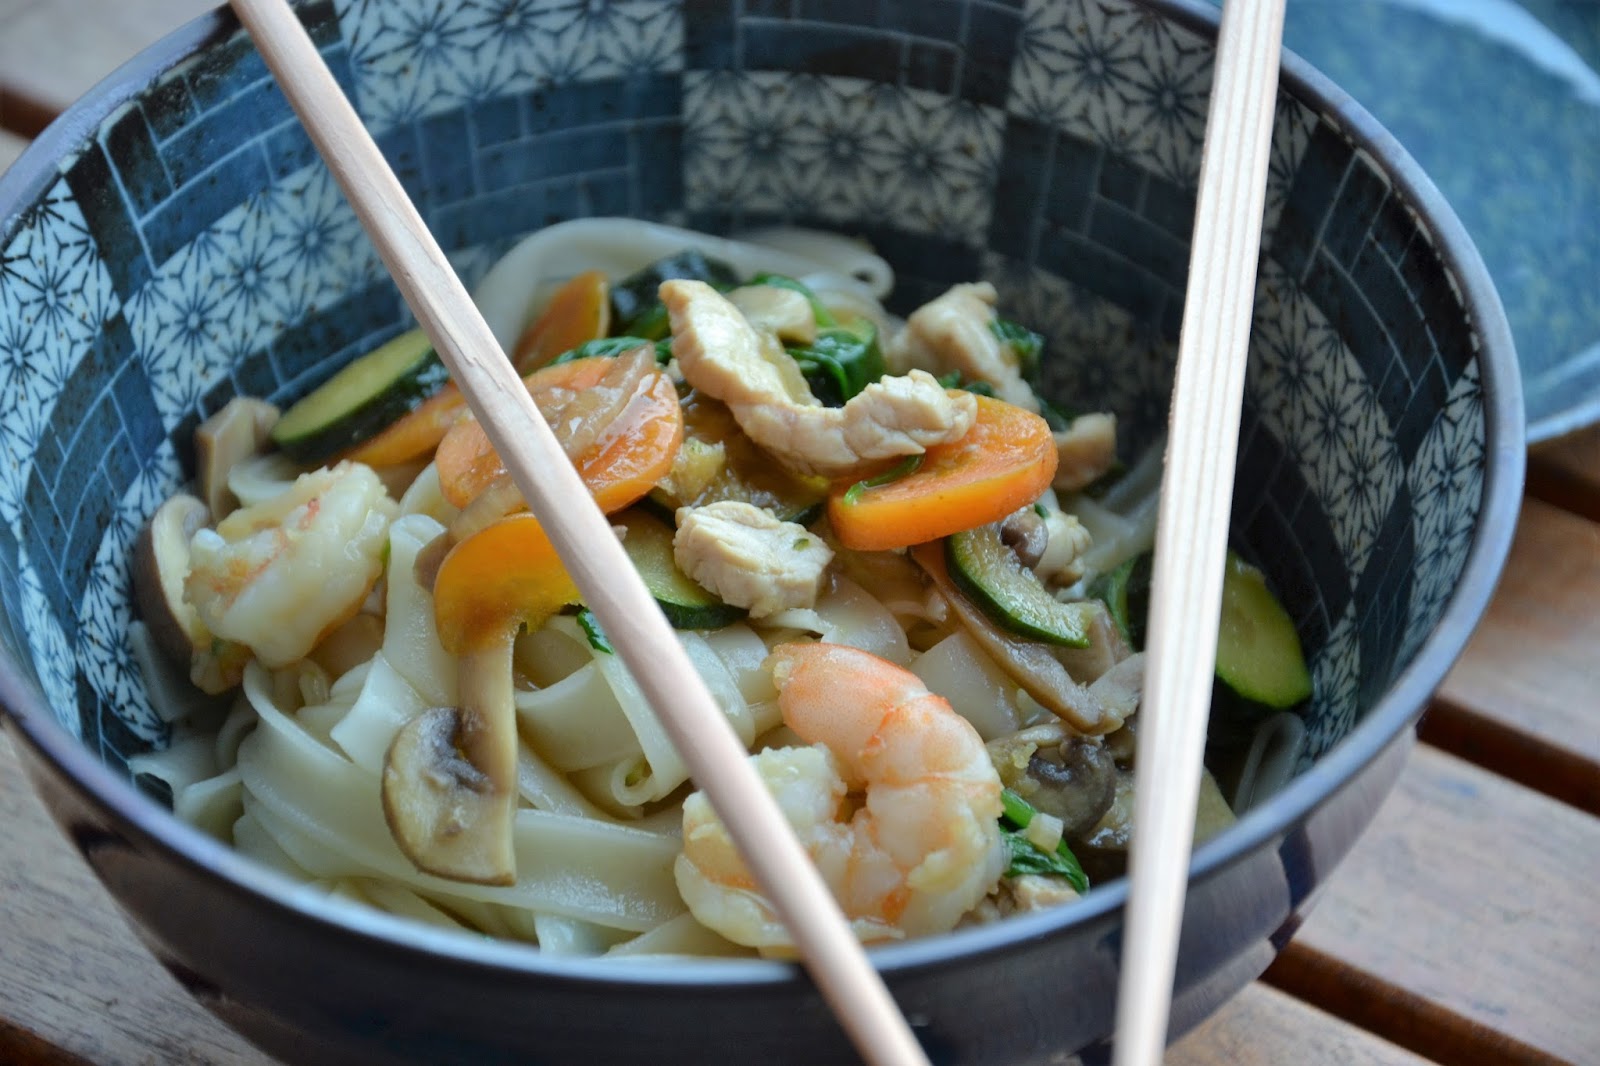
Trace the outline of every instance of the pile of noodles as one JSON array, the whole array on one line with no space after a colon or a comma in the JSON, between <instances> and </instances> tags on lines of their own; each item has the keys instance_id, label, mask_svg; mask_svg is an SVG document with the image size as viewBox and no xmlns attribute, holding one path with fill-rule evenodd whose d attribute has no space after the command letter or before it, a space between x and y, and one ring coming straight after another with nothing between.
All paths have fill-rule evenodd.
<instances>
[{"instance_id":1,"label":"pile of noodles","mask_svg":"<svg viewBox=\"0 0 1600 1066\"><path fill-rule=\"evenodd\" d=\"M335 676L311 658L275 671L251 661L240 691L221 704L194 691L136 623L131 638L154 704L175 726L168 749L130 760L131 772L165 784L178 816L297 881L432 925L527 941L559 954L748 954L691 919L673 881L688 770L618 657L596 648L572 617L559 616L516 642L520 806L514 825L516 883L502 888L447 880L418 871L391 838L380 800L383 759L398 729L425 708L457 705L457 664L436 635L431 592L413 576L416 554L444 530L453 513L430 466L380 472L400 504L389 529L386 574L366 611L382 619L367 655ZM908 667L961 712L987 741L1047 716L956 626L943 622L914 571L889 557L864 585L837 573L814 608L677 636L741 740L752 750L787 743L771 681L762 668L770 644L786 639L821 639L858 647ZM898 325L879 303L894 281L887 265L863 246L829 235L782 230L737 242L641 223L600 220L552 226L519 245L485 278L477 298L497 337L509 348L551 284L590 268L618 277L692 245L746 274L775 270L804 280L831 310L869 315L887 338ZM1158 460L1146 459L1103 499L1065 501L1096 537L1090 565L1104 571L1151 545ZM1284 713L1260 728L1234 796L1236 810L1268 794L1289 774L1300 739L1299 719ZM282 457L268 455L235 468L228 485L247 507L285 490L300 470Z\"/></svg>"}]
</instances>

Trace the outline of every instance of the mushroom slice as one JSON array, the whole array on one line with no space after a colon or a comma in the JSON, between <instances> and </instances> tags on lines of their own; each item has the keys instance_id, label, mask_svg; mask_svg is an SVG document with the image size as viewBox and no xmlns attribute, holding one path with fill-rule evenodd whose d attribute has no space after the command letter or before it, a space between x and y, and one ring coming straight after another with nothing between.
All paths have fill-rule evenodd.
<instances>
[{"instance_id":1,"label":"mushroom slice","mask_svg":"<svg viewBox=\"0 0 1600 1066\"><path fill-rule=\"evenodd\" d=\"M195 432L197 475L201 494L215 519L220 520L239 506L240 502L228 486L228 473L239 463L260 453L279 417L278 407L264 401L247 397L236 397L199 425Z\"/></svg>"},{"instance_id":2,"label":"mushroom slice","mask_svg":"<svg viewBox=\"0 0 1600 1066\"><path fill-rule=\"evenodd\" d=\"M1086 684L1093 683L1133 653L1103 602L1093 602L1087 626L1089 643L1083 648L1063 647L1052 648L1052 653L1074 678Z\"/></svg>"},{"instance_id":3,"label":"mushroom slice","mask_svg":"<svg viewBox=\"0 0 1600 1066\"><path fill-rule=\"evenodd\" d=\"M205 504L193 495L181 494L171 497L158 508L136 542L131 566L135 598L148 629L163 653L187 668L194 651L211 640L194 607L184 600L183 590L190 559L190 540L195 532L209 523L209 513Z\"/></svg>"},{"instance_id":4,"label":"mushroom slice","mask_svg":"<svg viewBox=\"0 0 1600 1066\"><path fill-rule=\"evenodd\" d=\"M505 886L515 882L512 824L515 812L517 739L512 685L511 639L463 657L461 672L462 707L432 707L411 720L396 735L386 755L382 775L382 803L389 829L399 848L420 871L456 881Z\"/></svg>"}]
</instances>

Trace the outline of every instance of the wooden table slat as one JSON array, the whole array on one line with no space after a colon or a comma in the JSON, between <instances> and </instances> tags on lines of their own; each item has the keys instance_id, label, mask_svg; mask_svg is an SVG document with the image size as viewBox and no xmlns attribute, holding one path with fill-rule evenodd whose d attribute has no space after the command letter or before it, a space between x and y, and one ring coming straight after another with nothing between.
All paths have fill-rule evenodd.
<instances>
[{"instance_id":1,"label":"wooden table slat","mask_svg":"<svg viewBox=\"0 0 1600 1066\"><path fill-rule=\"evenodd\" d=\"M0 1062L33 1061L65 1066L75 1057L98 1064L145 1062L204 1064L208 1066L261 1066L272 1061L203 1010L138 941L108 895L47 815L22 773L9 736L0 729L0 825L7 827L0 846L0 1018L12 1028L0 1028ZM60 1058L41 1058L40 1044L59 1050Z\"/></svg>"},{"instance_id":2,"label":"wooden table slat","mask_svg":"<svg viewBox=\"0 0 1600 1066\"><path fill-rule=\"evenodd\" d=\"M1424 726L1425 738L1591 812L1600 812L1600 524L1538 500L1526 500L1511 555L1495 597L1465 653L1441 687L1439 705ZM1471 717L1452 721L1457 711Z\"/></svg>"},{"instance_id":3,"label":"wooden table slat","mask_svg":"<svg viewBox=\"0 0 1600 1066\"><path fill-rule=\"evenodd\" d=\"M1600 750L1600 653L1600 429L1536 449L1530 460L1529 495L1510 569L1485 623L1448 682L1423 734L1480 766L1423 746L1406 771L1396 795L1330 885L1306 927L1270 974L1294 994L1256 983L1170 1051L1174 1064L1421 1064L1414 1050L1438 1061L1600 1061L1600 984L1588 956L1600 937L1600 822L1547 796L1592 809ZM0 735L0 982L0 1062L45 1066L154 1062L262 1066L270 1061L194 1003L139 944L109 899L30 794L0 730ZM0 127L34 129L140 48L210 7L217 0L0 0ZM16 157L22 142L0 133L0 169ZM1539 795L1494 775L1509 775L1549 794Z\"/></svg>"},{"instance_id":4,"label":"wooden table slat","mask_svg":"<svg viewBox=\"0 0 1600 1066\"><path fill-rule=\"evenodd\" d=\"M1600 976L1594 957L1600 936L1600 820L1427 746L1420 745L1374 824L1336 874L1294 941L1371 977L1358 1003L1318 999L1319 1006L1367 1025L1400 1043L1402 1034L1386 1033L1368 1011L1382 1008L1382 997L1370 989L1389 987L1473 1026L1506 1035L1508 1046L1525 1045L1560 1059L1591 1063L1600 1059Z\"/></svg>"},{"instance_id":5,"label":"wooden table slat","mask_svg":"<svg viewBox=\"0 0 1600 1066\"><path fill-rule=\"evenodd\" d=\"M1596 521L1600 521L1600 427L1594 427L1532 449L1529 458L1527 485L1530 494Z\"/></svg>"},{"instance_id":6,"label":"wooden table slat","mask_svg":"<svg viewBox=\"0 0 1600 1066\"><path fill-rule=\"evenodd\" d=\"M1314 1007L1267 985L1258 983L1248 987L1211 1018L1170 1048L1165 1058L1166 1066L1282 1066L1286 1064L1337 1063L1347 1066L1424 1066L1431 1061L1359 1028L1345 1024Z\"/></svg>"},{"instance_id":7,"label":"wooden table slat","mask_svg":"<svg viewBox=\"0 0 1600 1066\"><path fill-rule=\"evenodd\" d=\"M0 173L4 173L19 156L27 145L27 141L22 138L0 130Z\"/></svg>"}]
</instances>

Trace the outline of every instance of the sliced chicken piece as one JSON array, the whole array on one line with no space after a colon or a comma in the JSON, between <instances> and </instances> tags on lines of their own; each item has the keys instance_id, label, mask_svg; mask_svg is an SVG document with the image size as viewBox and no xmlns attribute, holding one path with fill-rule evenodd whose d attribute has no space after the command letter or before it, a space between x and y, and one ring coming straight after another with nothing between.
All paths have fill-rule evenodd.
<instances>
[{"instance_id":1,"label":"sliced chicken piece","mask_svg":"<svg viewBox=\"0 0 1600 1066\"><path fill-rule=\"evenodd\" d=\"M967 381L982 381L992 385L998 398L1036 413L1040 408L1032 388L1024 381L1014 351L993 332L997 294L993 284L984 282L957 284L946 293L912 313L903 329L892 339L885 353L889 365L896 370L922 368L941 374L957 370Z\"/></svg>"},{"instance_id":2,"label":"sliced chicken piece","mask_svg":"<svg viewBox=\"0 0 1600 1066\"><path fill-rule=\"evenodd\" d=\"M968 393L944 389L930 374L919 371L874 382L840 408L821 407L807 392L797 398L789 372L798 373L790 359L779 350L782 363L766 354L762 337L732 303L703 282L674 280L662 284L660 294L671 315L674 354L688 384L727 405L738 423L750 438L795 472L841 478L886 460L923 453L928 447L961 439L971 427L976 416L976 399Z\"/></svg>"},{"instance_id":3,"label":"sliced chicken piece","mask_svg":"<svg viewBox=\"0 0 1600 1066\"><path fill-rule=\"evenodd\" d=\"M764 617L789 608L813 608L833 554L823 540L797 524L780 520L762 508L740 501L721 501L703 506L680 508L677 514L678 529L674 539L674 559L680 569L728 603L748 609L755 618Z\"/></svg>"},{"instance_id":4,"label":"sliced chicken piece","mask_svg":"<svg viewBox=\"0 0 1600 1066\"><path fill-rule=\"evenodd\" d=\"M1092 483L1111 470L1116 461L1116 418L1110 413L1093 413L1076 417L1067 429L1053 433L1058 453L1058 466L1052 487L1059 492L1077 491Z\"/></svg>"}]
</instances>

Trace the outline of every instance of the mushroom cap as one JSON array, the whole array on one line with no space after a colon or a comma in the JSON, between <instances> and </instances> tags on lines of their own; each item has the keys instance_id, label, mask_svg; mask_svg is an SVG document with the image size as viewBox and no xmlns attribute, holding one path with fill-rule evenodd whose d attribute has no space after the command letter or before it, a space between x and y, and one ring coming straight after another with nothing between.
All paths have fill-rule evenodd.
<instances>
[{"instance_id":1,"label":"mushroom cap","mask_svg":"<svg viewBox=\"0 0 1600 1066\"><path fill-rule=\"evenodd\" d=\"M190 541L194 533L209 523L211 513L203 502L192 495L178 494L165 501L154 513L135 543L131 564L135 597L144 621L158 647L175 662L188 668L193 652L211 638L193 607L184 600L183 590L190 559Z\"/></svg>"},{"instance_id":2,"label":"mushroom cap","mask_svg":"<svg viewBox=\"0 0 1600 1066\"><path fill-rule=\"evenodd\" d=\"M515 882L515 864L511 832L516 793L511 783L479 768L485 760L472 758L474 730L465 713L455 707L437 707L425 710L398 731L386 755L382 775L382 802L386 820L397 846L420 871L456 881L505 886Z\"/></svg>"}]
</instances>

